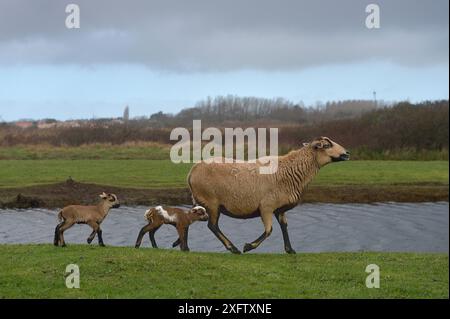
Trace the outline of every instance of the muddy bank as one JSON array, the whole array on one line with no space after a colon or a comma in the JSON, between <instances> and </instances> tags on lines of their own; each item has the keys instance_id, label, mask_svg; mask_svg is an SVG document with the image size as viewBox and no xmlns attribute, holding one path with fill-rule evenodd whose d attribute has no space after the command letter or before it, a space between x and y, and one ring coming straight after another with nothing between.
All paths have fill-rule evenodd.
<instances>
[{"instance_id":1,"label":"muddy bank","mask_svg":"<svg viewBox=\"0 0 450 319\"><path fill-rule=\"evenodd\" d=\"M63 207L70 204L90 204L95 203L99 200L97 195L103 192L114 193L118 196L123 205L150 205L162 203L166 203L172 205L191 202L191 198L187 189L141 189L125 188L85 183L80 183L69 180L65 182L47 185L43 185L20 188L0 188L0 208L50 208Z\"/></svg>"},{"instance_id":2,"label":"muddy bank","mask_svg":"<svg viewBox=\"0 0 450 319\"><path fill-rule=\"evenodd\" d=\"M61 207L71 204L90 204L97 201L97 195L104 191L115 193L124 205L153 205L162 203L172 205L187 204L191 203L191 197L188 188L139 189L118 187L84 183L79 183L72 180L60 183L19 188L0 188L0 208L52 208ZM448 185L403 185L381 186L339 186L325 187L312 186L307 190L303 203L362 203L385 202L425 202L448 201Z\"/></svg>"}]
</instances>

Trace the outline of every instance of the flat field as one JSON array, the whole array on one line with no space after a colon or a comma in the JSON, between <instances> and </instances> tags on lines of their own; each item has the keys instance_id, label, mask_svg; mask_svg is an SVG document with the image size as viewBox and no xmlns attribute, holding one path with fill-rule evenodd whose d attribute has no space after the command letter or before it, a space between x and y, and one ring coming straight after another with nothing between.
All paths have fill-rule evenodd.
<instances>
[{"instance_id":1,"label":"flat field","mask_svg":"<svg viewBox=\"0 0 450 319\"><path fill-rule=\"evenodd\" d=\"M292 255L282 254L263 254L233 255L226 253L184 253L177 250L168 250L144 248L139 249L124 247L104 247L81 245L70 245L65 248L55 247L51 245L0 245L0 298L448 298L448 270L449 262L447 254L385 253L313 253ZM67 264L78 264L80 272L80 289L68 289L65 284L66 268ZM380 288L367 289L365 282L368 275L365 271L368 264L377 264L380 269Z\"/></svg>"}]
</instances>

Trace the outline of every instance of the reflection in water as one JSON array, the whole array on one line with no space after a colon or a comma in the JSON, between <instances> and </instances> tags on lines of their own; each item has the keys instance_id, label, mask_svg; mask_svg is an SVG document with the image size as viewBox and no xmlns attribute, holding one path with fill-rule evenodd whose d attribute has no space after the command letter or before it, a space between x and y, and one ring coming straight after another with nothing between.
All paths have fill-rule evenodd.
<instances>
[{"instance_id":1,"label":"reflection in water","mask_svg":"<svg viewBox=\"0 0 450 319\"><path fill-rule=\"evenodd\" d=\"M287 213L289 232L293 248L299 252L348 251L417 251L448 252L449 208L448 201L437 203L393 203L365 204L305 204L297 207ZM31 209L27 210L0 210L0 243L52 243L54 229L57 223L56 215L58 210ZM147 207L123 207L112 210L102 225L104 241L106 245L133 246L140 228L146 224L143 215ZM263 231L263 226L259 218L245 220L233 219L226 216L221 216L219 224L222 230L235 245L241 249L245 243L255 240ZM225 251L224 247L209 230L205 222L196 222L189 229L189 246L192 251ZM274 218L273 234L251 253L266 252L283 252L283 240L278 224ZM91 229L85 225L76 225L65 233L66 243L85 243ZM159 247L169 248L177 236L175 228L165 224L155 235ZM149 247L150 243L146 235L142 247ZM96 238L92 244L97 243Z\"/></svg>"}]
</instances>

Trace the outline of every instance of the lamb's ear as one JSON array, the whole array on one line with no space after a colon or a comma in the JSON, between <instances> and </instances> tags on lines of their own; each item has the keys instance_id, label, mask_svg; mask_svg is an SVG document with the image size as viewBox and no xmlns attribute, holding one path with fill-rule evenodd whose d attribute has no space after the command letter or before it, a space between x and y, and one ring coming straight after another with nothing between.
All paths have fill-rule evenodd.
<instances>
[{"instance_id":1,"label":"lamb's ear","mask_svg":"<svg viewBox=\"0 0 450 319\"><path fill-rule=\"evenodd\" d=\"M206 209L204 207L200 206L196 206L192 208L191 208L190 212L193 213L195 213L201 215L205 213L206 213Z\"/></svg>"}]
</instances>

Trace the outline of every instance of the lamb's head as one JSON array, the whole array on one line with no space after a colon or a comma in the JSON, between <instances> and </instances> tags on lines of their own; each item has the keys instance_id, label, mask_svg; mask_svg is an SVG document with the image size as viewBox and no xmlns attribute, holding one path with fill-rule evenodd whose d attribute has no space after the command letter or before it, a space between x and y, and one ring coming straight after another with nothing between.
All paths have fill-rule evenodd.
<instances>
[{"instance_id":1,"label":"lamb's head","mask_svg":"<svg viewBox=\"0 0 450 319\"><path fill-rule=\"evenodd\" d=\"M209 217L207 213L205 208L201 206L196 206L192 208L191 208L189 212L189 213L191 216L191 218L192 222L197 221L207 221Z\"/></svg>"},{"instance_id":2,"label":"lamb's head","mask_svg":"<svg viewBox=\"0 0 450 319\"><path fill-rule=\"evenodd\" d=\"M320 138L315 138L312 142L303 144L308 147L311 147L316 154L317 161L321 167L329 163L333 162L344 161L349 160L351 154L343 147L330 139L326 137L318 137Z\"/></svg>"},{"instance_id":3,"label":"lamb's head","mask_svg":"<svg viewBox=\"0 0 450 319\"><path fill-rule=\"evenodd\" d=\"M110 208L118 208L120 207L120 203L116 195L114 194L107 194L104 192L98 196L103 200L104 205L105 205Z\"/></svg>"}]
</instances>

